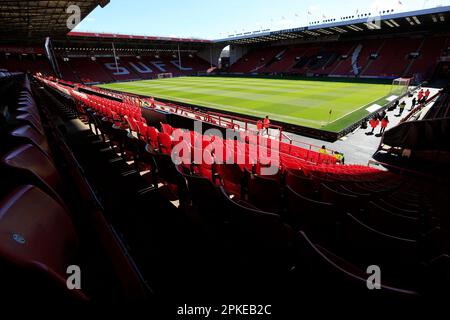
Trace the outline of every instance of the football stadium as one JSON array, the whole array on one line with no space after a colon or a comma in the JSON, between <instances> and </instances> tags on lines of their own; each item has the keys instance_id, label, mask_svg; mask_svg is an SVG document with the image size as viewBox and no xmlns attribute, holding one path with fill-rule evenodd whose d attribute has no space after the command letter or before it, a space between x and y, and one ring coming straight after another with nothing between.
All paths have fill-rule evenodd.
<instances>
[{"instance_id":1,"label":"football stadium","mask_svg":"<svg viewBox=\"0 0 450 320\"><path fill-rule=\"evenodd\" d=\"M197 78L180 77L167 80L138 81L130 83L116 83L103 85L100 87L138 94L153 96L212 108L218 111L228 111L238 114L244 114L262 118L268 115L274 120L291 124L327 130L338 131L354 123L358 116L363 118L371 113L363 108L367 108L376 103L388 104L386 99L390 96L391 85L381 84L363 84L348 82L336 82L289 80L217 78L213 77ZM339 120L343 120L335 124Z\"/></svg>"},{"instance_id":2,"label":"football stadium","mask_svg":"<svg viewBox=\"0 0 450 320\"><path fill-rule=\"evenodd\" d=\"M450 5L449 1L349 1L345 9L334 1L247 1L230 0L211 10L211 1L165 2L105 0L53 1L14 1L0 1L0 277L2 300L25 306L50 302L63 306L90 305L127 306L130 311L143 304L144 317L184 319L284 319L301 318L310 309L318 316L326 312L350 315L362 306L383 314L398 307L403 313L430 301L443 307L450 296Z\"/></svg>"}]
</instances>

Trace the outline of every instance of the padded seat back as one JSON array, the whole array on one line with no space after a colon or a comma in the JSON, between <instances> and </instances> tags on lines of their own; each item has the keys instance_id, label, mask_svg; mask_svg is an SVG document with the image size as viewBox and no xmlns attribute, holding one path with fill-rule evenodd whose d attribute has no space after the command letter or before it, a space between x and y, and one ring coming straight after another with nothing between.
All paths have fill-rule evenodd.
<instances>
[{"instance_id":1,"label":"padded seat back","mask_svg":"<svg viewBox=\"0 0 450 320\"><path fill-rule=\"evenodd\" d=\"M53 195L56 199L62 203L61 197L63 194L63 186L58 172L50 159L38 148L30 144L26 144L20 146L5 154L1 159L1 165L6 167L9 173L13 175L17 182L22 183L32 183L37 185Z\"/></svg>"},{"instance_id":2,"label":"padded seat back","mask_svg":"<svg viewBox=\"0 0 450 320\"><path fill-rule=\"evenodd\" d=\"M285 176L285 184L298 194L301 194L308 197L314 197L315 188L312 179L303 175L297 174L293 171L287 170Z\"/></svg>"},{"instance_id":3,"label":"padded seat back","mask_svg":"<svg viewBox=\"0 0 450 320\"><path fill-rule=\"evenodd\" d=\"M247 189L248 201L255 206L264 211L269 212L277 213L281 212L281 188L279 180L252 174L247 172L248 177L247 184Z\"/></svg>"},{"instance_id":4,"label":"padded seat back","mask_svg":"<svg viewBox=\"0 0 450 320\"><path fill-rule=\"evenodd\" d=\"M45 154L49 156L51 154L49 145L44 135L40 134L39 132L29 125L24 125L11 130L8 135L17 139L22 142L28 143L30 142L39 147Z\"/></svg>"},{"instance_id":5,"label":"padded seat back","mask_svg":"<svg viewBox=\"0 0 450 320\"><path fill-rule=\"evenodd\" d=\"M417 241L412 239L402 238L383 233L365 224L350 214L346 214L346 220L344 221L345 233L347 237L346 241L349 251L349 255L353 260L352 262L358 263L360 266L377 265L383 270L386 279L394 283L401 285L411 285L411 280L419 276L419 263L421 259L420 248ZM420 285L416 282L415 285Z\"/></svg>"},{"instance_id":6,"label":"padded seat back","mask_svg":"<svg viewBox=\"0 0 450 320\"><path fill-rule=\"evenodd\" d=\"M161 152L170 155L172 150L172 139L170 135L166 133L159 133L158 136L158 141Z\"/></svg>"},{"instance_id":7,"label":"padded seat back","mask_svg":"<svg viewBox=\"0 0 450 320\"><path fill-rule=\"evenodd\" d=\"M40 134L45 135L45 133L39 119L38 119L30 113L21 113L16 116L16 119L20 121L28 124L34 127Z\"/></svg>"},{"instance_id":8,"label":"padded seat back","mask_svg":"<svg viewBox=\"0 0 450 320\"><path fill-rule=\"evenodd\" d=\"M418 218L403 216L392 212L386 208L374 202L370 202L368 208L367 213L364 217L364 221L370 226L377 230L384 232L388 234L400 237L415 239L419 236L421 226Z\"/></svg>"},{"instance_id":9,"label":"padded seat back","mask_svg":"<svg viewBox=\"0 0 450 320\"><path fill-rule=\"evenodd\" d=\"M0 201L0 258L9 264L15 266L13 270L18 273L10 276L26 277L32 274L30 279L40 282L36 277L38 275L45 278L44 282L50 280L59 290L64 291L68 294L75 295L79 298L86 298L82 293L76 290L69 293L66 286L67 272L67 267L77 263L76 258L78 247L78 240L68 214L60 205L40 189L30 185L26 185L17 188ZM33 290L32 286L26 290Z\"/></svg>"},{"instance_id":10,"label":"padded seat back","mask_svg":"<svg viewBox=\"0 0 450 320\"><path fill-rule=\"evenodd\" d=\"M381 290L367 290L367 274L364 269L357 268L347 261L324 248L316 244L302 230L298 235L297 239L298 257L298 265L297 272L301 286L310 295L314 295L314 298L327 299L339 297L344 298L368 299L372 302L381 300L387 302L394 298L398 301L399 298L410 299L418 295L415 291L407 290L390 286L383 282Z\"/></svg>"},{"instance_id":11,"label":"padded seat back","mask_svg":"<svg viewBox=\"0 0 450 320\"><path fill-rule=\"evenodd\" d=\"M244 174L240 167L236 164L216 164L216 169L221 179L225 189L227 192L232 194L241 198L242 197L242 193Z\"/></svg>"}]
</instances>

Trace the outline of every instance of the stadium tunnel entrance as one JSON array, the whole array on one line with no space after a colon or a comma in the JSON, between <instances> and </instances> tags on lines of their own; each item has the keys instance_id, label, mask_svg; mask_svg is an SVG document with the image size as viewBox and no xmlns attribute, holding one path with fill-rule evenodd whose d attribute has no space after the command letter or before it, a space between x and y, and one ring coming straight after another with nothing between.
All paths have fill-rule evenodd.
<instances>
[{"instance_id":1,"label":"stadium tunnel entrance","mask_svg":"<svg viewBox=\"0 0 450 320\"><path fill-rule=\"evenodd\" d=\"M203 59L209 62L210 64L211 69L216 68L220 66L220 59L224 50L226 49L226 46L222 44L214 44L204 49L197 52L197 55Z\"/></svg>"}]
</instances>

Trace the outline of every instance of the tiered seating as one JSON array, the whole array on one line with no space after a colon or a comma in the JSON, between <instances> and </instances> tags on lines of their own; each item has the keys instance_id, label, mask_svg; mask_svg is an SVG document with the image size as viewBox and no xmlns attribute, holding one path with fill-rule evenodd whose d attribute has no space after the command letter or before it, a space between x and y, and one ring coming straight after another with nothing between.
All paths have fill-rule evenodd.
<instances>
[{"instance_id":1,"label":"tiered seating","mask_svg":"<svg viewBox=\"0 0 450 320\"><path fill-rule=\"evenodd\" d=\"M130 77L135 76L141 79L150 79L155 78L157 73L159 73L149 62L144 59L139 59L136 57L120 57L120 65L130 71ZM111 69L107 69L108 72L111 72ZM114 59L109 59L112 60Z\"/></svg>"},{"instance_id":2,"label":"tiered seating","mask_svg":"<svg viewBox=\"0 0 450 320\"><path fill-rule=\"evenodd\" d=\"M343 61L345 61L351 60L352 49L355 49L356 45L352 42L341 42L334 44L326 49L333 54L327 62L327 64L323 66L320 70L315 70L316 73L324 75L328 75L332 73L336 68L342 62L341 57L347 54L348 58Z\"/></svg>"},{"instance_id":3,"label":"tiered seating","mask_svg":"<svg viewBox=\"0 0 450 320\"><path fill-rule=\"evenodd\" d=\"M87 83L106 82L110 82L114 79L105 71L103 67L99 65L96 61L93 61L89 58L70 58L67 64L72 70L73 72L82 82ZM69 74L67 80L70 80L74 76ZM58 59L59 64L64 64L64 62L60 59Z\"/></svg>"},{"instance_id":4,"label":"tiered seating","mask_svg":"<svg viewBox=\"0 0 450 320\"><path fill-rule=\"evenodd\" d=\"M308 151L298 147L282 144L277 147L270 139L265 143L275 147L269 150L280 154L279 171L274 175L263 175L264 162L251 149L253 138L241 135L235 140L230 141L191 132L177 130L165 123L159 128L149 128L138 114L130 113L134 107L100 100L95 96L74 94L74 98L82 101L80 112L111 142L111 148L121 153L124 158L132 155L139 166L151 171L153 184L159 189L170 188L179 202L179 208L205 232L212 243L233 248L230 263L242 275L285 275L292 286L319 295L377 298L382 299L415 297L419 294L434 294L433 290L445 287L449 275L444 267L448 262L449 249L445 242L435 240L447 237L448 219L442 209L449 207L434 195L448 192L449 187L364 166L328 164L324 155L308 155ZM382 291L366 290L367 266L376 265L382 269ZM326 292L322 290L326 284L341 285L338 292L332 288ZM196 153L203 150L205 157L196 158ZM235 164L238 156L242 156L245 162ZM235 159L233 164L222 163L229 158ZM177 149L184 152L171 153ZM57 86L52 81L48 85Z\"/></svg>"},{"instance_id":5,"label":"tiered seating","mask_svg":"<svg viewBox=\"0 0 450 320\"><path fill-rule=\"evenodd\" d=\"M123 250L99 210L87 183L82 176L71 153L58 133L55 125L47 120L52 116L47 109L40 109L34 98L34 88L25 76L18 75L10 79L8 93L1 91L1 102L8 102L8 117L0 119L0 137L2 141L0 149L0 174L2 181L0 188L0 262L2 289L6 299L16 300L20 296L20 301L56 301L61 302L89 300L115 296L123 298L144 297L145 291ZM77 267L81 269L81 288L69 289L66 283L68 277ZM59 165L64 165L65 169L62 175L58 169ZM53 147L49 147L49 139Z\"/></svg>"},{"instance_id":6,"label":"tiered seating","mask_svg":"<svg viewBox=\"0 0 450 320\"><path fill-rule=\"evenodd\" d=\"M288 72L290 72L298 74L304 74L308 72L309 72L309 68L311 64L312 67L312 65L315 60L321 49L321 47L316 45L312 45L312 46L307 47L304 53L300 59Z\"/></svg>"},{"instance_id":7,"label":"tiered seating","mask_svg":"<svg viewBox=\"0 0 450 320\"><path fill-rule=\"evenodd\" d=\"M295 58L302 56L303 52L306 51L304 47L295 47L291 48L288 48L279 61L273 63L268 67L266 67L260 70L260 72L265 73L277 73L286 72L286 71L291 69L293 65L297 62Z\"/></svg>"},{"instance_id":8,"label":"tiered seating","mask_svg":"<svg viewBox=\"0 0 450 320\"><path fill-rule=\"evenodd\" d=\"M70 62L68 62L58 59L58 65L62 76L64 80L77 83L82 82L83 82L79 77L78 72L72 69Z\"/></svg>"},{"instance_id":9,"label":"tiered seating","mask_svg":"<svg viewBox=\"0 0 450 320\"><path fill-rule=\"evenodd\" d=\"M140 75L135 72L135 70L128 65L126 60L122 61L121 59L117 61L117 69L116 64L113 57L109 58L101 58L97 58L96 61L100 66L104 68L105 72L109 74L115 81L124 81L135 80L140 79Z\"/></svg>"},{"instance_id":10,"label":"tiered seating","mask_svg":"<svg viewBox=\"0 0 450 320\"><path fill-rule=\"evenodd\" d=\"M437 59L443 54L443 50L448 46L448 38L444 37L426 37L422 47L419 52L419 56L413 63L411 67L408 72L409 77L419 73L425 76L429 76L433 72L435 67L437 63Z\"/></svg>"},{"instance_id":11,"label":"tiered seating","mask_svg":"<svg viewBox=\"0 0 450 320\"><path fill-rule=\"evenodd\" d=\"M401 38L365 40L361 42L348 42L326 43L319 46L314 44L306 45L299 47L273 47L258 49L254 49L245 55L229 68L230 72L248 73L252 72L263 73L271 73L300 74L313 73L323 75L348 76L355 75L352 65L352 57L356 49L360 44L361 48L357 61L358 72L363 76L376 77L397 77L411 75L418 73L429 75L438 58L441 54L447 39L446 37L432 37L430 38ZM409 54L417 51L421 53L420 57L415 61L408 57ZM379 53L378 58L371 60L370 55ZM346 59L340 60L341 55L348 55ZM275 60L276 54L280 54L280 60Z\"/></svg>"},{"instance_id":12,"label":"tiered seating","mask_svg":"<svg viewBox=\"0 0 450 320\"><path fill-rule=\"evenodd\" d=\"M158 56L160 58L142 56L142 60L153 70L153 76L155 79L158 73L171 73L174 75L188 75L197 74L197 72L205 72L211 67L206 61L195 55L190 56L182 54L181 57L181 69L179 66L180 62L177 55L172 55L162 54ZM155 66L158 64L159 68Z\"/></svg>"},{"instance_id":13,"label":"tiered seating","mask_svg":"<svg viewBox=\"0 0 450 320\"><path fill-rule=\"evenodd\" d=\"M199 72L205 72L210 68L210 64L196 55L182 55L181 64L181 68L178 67L179 59L170 55L161 55L157 58L147 56L143 56L139 59L133 56L127 57L123 56L119 58L118 63L119 70L117 71L116 65L113 57L98 57L95 61L88 57L69 58L68 62L58 57L58 61L63 78L68 81L88 83L92 83L118 81L127 81L131 80L156 78L159 73L171 73L174 75L187 75L196 74ZM33 68L32 71L37 71Z\"/></svg>"},{"instance_id":14,"label":"tiered seating","mask_svg":"<svg viewBox=\"0 0 450 320\"><path fill-rule=\"evenodd\" d=\"M353 50L359 44L354 42L340 42L336 44L317 46L306 46L290 48L277 47L262 49L256 49L247 54L243 57L230 68L230 72L286 73L295 73L304 74L308 72L313 72L319 74L327 75L331 73L335 75L352 75L353 71L351 65ZM369 67L364 73L364 75L375 76L385 76L402 75L411 60L406 59L406 55L418 49L421 39L402 39L399 44L396 38L385 42L382 40L368 40L361 43L362 49L358 59L358 66L360 70L364 70L366 65L371 62ZM403 62L395 60L397 56L389 56L392 52L391 41L394 46L398 46L400 52L404 52L405 59L401 58ZM382 45L384 49L380 53L380 57L372 62L368 59L370 55L378 52ZM266 66L276 55L283 52L281 60L272 62ZM341 62L340 57L345 54L349 57ZM323 58L317 59L318 54ZM295 59L300 56L300 60ZM428 50L425 46L424 50Z\"/></svg>"},{"instance_id":15,"label":"tiered seating","mask_svg":"<svg viewBox=\"0 0 450 320\"><path fill-rule=\"evenodd\" d=\"M230 67L230 72L243 73L259 72L265 65L267 63L279 53L284 49L277 47L268 47L270 48L256 49L251 51Z\"/></svg>"},{"instance_id":16,"label":"tiered seating","mask_svg":"<svg viewBox=\"0 0 450 320\"><path fill-rule=\"evenodd\" d=\"M45 75L50 76L54 75L50 65L47 59L44 55L39 56L35 55L31 56L31 55L26 56L18 55L11 55L6 57L2 55L0 57L0 69L5 69L11 72L26 72L37 73L39 72Z\"/></svg>"},{"instance_id":17,"label":"tiered seating","mask_svg":"<svg viewBox=\"0 0 450 320\"><path fill-rule=\"evenodd\" d=\"M413 39L407 38L396 38L386 40L381 50L377 59L373 60L367 68L363 71L362 75L369 76L378 76L399 77L403 75L411 61L408 57L410 53L418 51L419 47L423 40L422 38L417 38Z\"/></svg>"},{"instance_id":18,"label":"tiered seating","mask_svg":"<svg viewBox=\"0 0 450 320\"><path fill-rule=\"evenodd\" d=\"M427 113L424 118L427 119L436 119L449 118L450 116L450 97L449 90L450 88L446 88L441 94L437 101L436 101L432 107Z\"/></svg>"}]
</instances>

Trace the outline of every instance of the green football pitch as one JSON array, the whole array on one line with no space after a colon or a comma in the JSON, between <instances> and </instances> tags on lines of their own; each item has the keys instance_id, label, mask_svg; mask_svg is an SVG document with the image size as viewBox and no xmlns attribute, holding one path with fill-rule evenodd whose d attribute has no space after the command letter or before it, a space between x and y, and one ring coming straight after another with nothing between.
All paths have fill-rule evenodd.
<instances>
[{"instance_id":1,"label":"green football pitch","mask_svg":"<svg viewBox=\"0 0 450 320\"><path fill-rule=\"evenodd\" d=\"M181 77L165 79L106 84L99 87L187 103L219 110L227 111L240 114L261 117L268 115L271 119L286 123L324 130L338 132L370 114L366 109L376 104L382 106L386 104L391 94L391 85L387 84L360 83L347 81L292 80L231 77Z\"/></svg>"}]
</instances>

